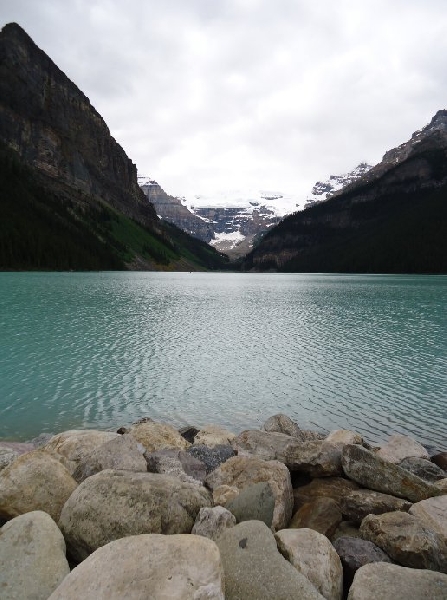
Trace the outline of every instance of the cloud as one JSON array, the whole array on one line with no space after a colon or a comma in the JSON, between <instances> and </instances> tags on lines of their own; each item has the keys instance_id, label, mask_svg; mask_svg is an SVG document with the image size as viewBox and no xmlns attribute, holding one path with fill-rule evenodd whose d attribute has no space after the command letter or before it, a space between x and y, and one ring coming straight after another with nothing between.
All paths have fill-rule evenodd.
<instances>
[{"instance_id":1,"label":"cloud","mask_svg":"<svg viewBox=\"0 0 447 600\"><path fill-rule=\"evenodd\" d=\"M155 177L168 192L178 194L233 188L258 187L306 194L316 180L353 168L361 160L377 162L386 150L404 141L427 122L437 110L446 106L447 17L441 0L354 1L308 0L222 0L214 3L207 0L127 0L78 0L74 2L2 0L3 23L14 20L24 27L34 40L84 92L107 122L108 126L142 173Z\"/></svg>"}]
</instances>

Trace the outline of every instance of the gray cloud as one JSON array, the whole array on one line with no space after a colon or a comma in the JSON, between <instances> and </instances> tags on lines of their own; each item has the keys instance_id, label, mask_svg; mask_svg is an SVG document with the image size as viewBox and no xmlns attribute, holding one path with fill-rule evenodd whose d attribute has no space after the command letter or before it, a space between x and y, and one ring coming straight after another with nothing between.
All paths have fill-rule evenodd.
<instances>
[{"instance_id":1,"label":"gray cloud","mask_svg":"<svg viewBox=\"0 0 447 600\"><path fill-rule=\"evenodd\" d=\"M41 0L34 4L26 0L2 0L2 24L16 20L86 94L141 172L156 178L167 191L176 194L252 186L305 194L317 179L348 170L364 159L376 163L386 150L404 141L427 122L437 110L446 106L447 17L442 0L394 0L337 1L283 0L222 0L214 3L209 0L129 0L125 3L115 0Z\"/></svg>"}]
</instances>

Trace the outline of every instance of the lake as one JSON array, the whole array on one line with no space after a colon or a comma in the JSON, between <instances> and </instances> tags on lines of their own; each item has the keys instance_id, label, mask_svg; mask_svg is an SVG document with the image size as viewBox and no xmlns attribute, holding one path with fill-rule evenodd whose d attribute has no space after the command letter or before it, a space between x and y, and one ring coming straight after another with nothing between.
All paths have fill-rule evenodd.
<instances>
[{"instance_id":1,"label":"lake","mask_svg":"<svg viewBox=\"0 0 447 600\"><path fill-rule=\"evenodd\" d=\"M378 443L394 432L411 435L420 441L447 450L447 276L284 274L102 272L98 273L0 273L0 438L26 440L42 433L78 428L114 429L146 416L178 426L218 423L234 431L260 427L267 417L282 411L304 428L327 430L346 427L361 433L370 443Z\"/></svg>"}]
</instances>

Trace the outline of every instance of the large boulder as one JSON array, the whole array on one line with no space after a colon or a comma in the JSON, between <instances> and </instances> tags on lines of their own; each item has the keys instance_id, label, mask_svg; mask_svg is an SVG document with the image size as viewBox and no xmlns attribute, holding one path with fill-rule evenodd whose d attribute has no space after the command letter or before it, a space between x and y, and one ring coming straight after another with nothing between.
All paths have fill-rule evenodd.
<instances>
[{"instance_id":1,"label":"large boulder","mask_svg":"<svg viewBox=\"0 0 447 600\"><path fill-rule=\"evenodd\" d=\"M293 516L290 524L290 528L308 528L313 530L330 538L335 532L342 519L342 514L336 501L327 497L314 498L309 502L304 504Z\"/></svg>"},{"instance_id":2,"label":"large boulder","mask_svg":"<svg viewBox=\"0 0 447 600\"><path fill-rule=\"evenodd\" d=\"M215 541L223 531L228 528L236 526L236 517L228 510L220 505L212 508L209 507L201 508L195 522L191 534L204 536Z\"/></svg>"},{"instance_id":3,"label":"large boulder","mask_svg":"<svg viewBox=\"0 0 447 600\"><path fill-rule=\"evenodd\" d=\"M313 477L342 475L341 458L341 450L339 445L324 441L302 441L297 438L280 433L272 433L256 430L248 430L243 432L234 440L233 445L240 455L253 455L266 460L277 460L285 464L290 470L308 473Z\"/></svg>"},{"instance_id":4,"label":"large boulder","mask_svg":"<svg viewBox=\"0 0 447 600\"><path fill-rule=\"evenodd\" d=\"M147 533L160 533L167 534L190 533L200 508L212 505L211 495L203 486L182 482L172 476L148 473L135 473L128 471L105 470L85 480L70 497L62 511L59 524L66 540L69 551L75 560L81 561L99 547L109 542L126 536Z\"/></svg>"},{"instance_id":5,"label":"large boulder","mask_svg":"<svg viewBox=\"0 0 447 600\"><path fill-rule=\"evenodd\" d=\"M343 447L342 458L342 465L346 476L367 488L417 502L440 493L434 486L394 464L378 456L374 453L359 445L347 445Z\"/></svg>"},{"instance_id":6,"label":"large boulder","mask_svg":"<svg viewBox=\"0 0 447 600\"><path fill-rule=\"evenodd\" d=\"M20 456L19 452L12 448L5 446L0 445L0 471L7 467L10 464L19 456Z\"/></svg>"},{"instance_id":7,"label":"large boulder","mask_svg":"<svg viewBox=\"0 0 447 600\"><path fill-rule=\"evenodd\" d=\"M323 600L322 596L306 577L295 568L279 553L275 539L271 531L264 523L257 521L246 521L224 531L216 541L219 548L225 575L225 600L297 600Z\"/></svg>"},{"instance_id":8,"label":"large boulder","mask_svg":"<svg viewBox=\"0 0 447 600\"><path fill-rule=\"evenodd\" d=\"M135 424L129 430L128 435L132 437L143 446L146 452L150 453L159 450L169 448L174 448L184 450L190 445L186 440L176 429L169 425L151 421Z\"/></svg>"},{"instance_id":9,"label":"large boulder","mask_svg":"<svg viewBox=\"0 0 447 600\"><path fill-rule=\"evenodd\" d=\"M425 480L431 482L435 482L444 478L447 476L446 472L431 461L422 458L414 457L409 457L400 462L399 466Z\"/></svg>"},{"instance_id":10,"label":"large boulder","mask_svg":"<svg viewBox=\"0 0 447 600\"><path fill-rule=\"evenodd\" d=\"M4 600L17 600L21 599L44 600L54 591L70 571L65 555L65 543L62 535L56 524L48 514L42 511L33 511L15 518L4 525L0 530L0 597Z\"/></svg>"},{"instance_id":11,"label":"large boulder","mask_svg":"<svg viewBox=\"0 0 447 600\"><path fill-rule=\"evenodd\" d=\"M350 600L445 600L447 596L447 575L427 570L407 568L396 565L377 562L363 566L357 571L347 599Z\"/></svg>"},{"instance_id":12,"label":"large boulder","mask_svg":"<svg viewBox=\"0 0 447 600\"><path fill-rule=\"evenodd\" d=\"M130 436L123 435L119 435L97 447L88 454L81 457L73 475L77 482L81 482L85 479L105 469L126 470L137 472L147 472L147 466L146 461L143 455L143 447Z\"/></svg>"},{"instance_id":13,"label":"large boulder","mask_svg":"<svg viewBox=\"0 0 447 600\"><path fill-rule=\"evenodd\" d=\"M328 436L325 439L325 441L341 446L349 444L363 444L363 439L361 435L353 431L349 430L335 430L330 432Z\"/></svg>"},{"instance_id":14,"label":"large boulder","mask_svg":"<svg viewBox=\"0 0 447 600\"><path fill-rule=\"evenodd\" d=\"M326 477L324 478L315 478L309 483L293 490L294 498L294 509L296 510L301 507L304 503L308 502L318 497L327 497L331 498L340 504L341 500L352 491L358 489L358 484L342 477Z\"/></svg>"},{"instance_id":15,"label":"large boulder","mask_svg":"<svg viewBox=\"0 0 447 600\"><path fill-rule=\"evenodd\" d=\"M206 468L206 473L209 474L230 458L235 455L235 453L231 445L227 444L220 444L211 448L202 444L195 444L188 448L186 452L204 464Z\"/></svg>"},{"instance_id":16,"label":"large boulder","mask_svg":"<svg viewBox=\"0 0 447 600\"><path fill-rule=\"evenodd\" d=\"M271 527L275 530L282 529L288 526L292 514L293 504L293 497L289 471L284 464L277 461L265 461L255 457L241 457L237 456L229 459L207 477L206 483L213 491L214 504L219 504L226 507L240 492L259 483L268 483L274 496L274 507ZM231 495L226 493L230 487Z\"/></svg>"},{"instance_id":17,"label":"large boulder","mask_svg":"<svg viewBox=\"0 0 447 600\"><path fill-rule=\"evenodd\" d=\"M232 499L226 503L227 508L236 518L238 522L256 520L264 522L268 527L272 527L275 505L275 497L269 482L259 482L244 488Z\"/></svg>"},{"instance_id":18,"label":"large boulder","mask_svg":"<svg viewBox=\"0 0 447 600\"><path fill-rule=\"evenodd\" d=\"M366 564L377 562L387 562L391 563L389 556L380 548L370 541L362 539L358 537L342 536L332 542L335 550L340 558L343 569L343 587L346 594L351 585L356 572L360 568Z\"/></svg>"},{"instance_id":19,"label":"large boulder","mask_svg":"<svg viewBox=\"0 0 447 600\"><path fill-rule=\"evenodd\" d=\"M194 436L194 444L204 445L210 447L231 444L236 437L234 433L224 428L210 424L200 428L199 432Z\"/></svg>"},{"instance_id":20,"label":"large boulder","mask_svg":"<svg viewBox=\"0 0 447 600\"><path fill-rule=\"evenodd\" d=\"M275 535L279 551L294 567L308 579L326 600L341 600L343 589L343 571L340 559L331 543L325 536L311 529L286 529L278 532Z\"/></svg>"},{"instance_id":21,"label":"large boulder","mask_svg":"<svg viewBox=\"0 0 447 600\"><path fill-rule=\"evenodd\" d=\"M42 448L56 458L73 474L80 463L94 450L103 444L109 441L121 437L117 434L112 432L93 430L69 430L53 436Z\"/></svg>"},{"instance_id":22,"label":"large boulder","mask_svg":"<svg viewBox=\"0 0 447 600\"><path fill-rule=\"evenodd\" d=\"M445 471L447 471L447 452L440 452L442 453L438 453L431 457L432 462L438 466Z\"/></svg>"},{"instance_id":23,"label":"large boulder","mask_svg":"<svg viewBox=\"0 0 447 600\"><path fill-rule=\"evenodd\" d=\"M407 512L412 505L411 503L403 499L387 494L366 489L361 489L357 490L353 490L340 500L340 507L344 518L359 524L367 514L381 514L394 511L402 511Z\"/></svg>"},{"instance_id":24,"label":"large boulder","mask_svg":"<svg viewBox=\"0 0 447 600\"><path fill-rule=\"evenodd\" d=\"M447 573L447 540L421 524L416 517L407 513L397 511L380 515L368 515L362 522L360 529L362 537L372 542L381 548L395 561L404 566L420 569L428 569Z\"/></svg>"},{"instance_id":25,"label":"large boulder","mask_svg":"<svg viewBox=\"0 0 447 600\"><path fill-rule=\"evenodd\" d=\"M276 414L266 420L261 429L267 432L273 432L280 433L295 437L300 437L300 429L298 425L287 416L283 414Z\"/></svg>"},{"instance_id":26,"label":"large boulder","mask_svg":"<svg viewBox=\"0 0 447 600\"><path fill-rule=\"evenodd\" d=\"M418 519L423 525L447 539L447 495L442 495L442 496L430 498L416 503L410 508L409 513Z\"/></svg>"},{"instance_id":27,"label":"large boulder","mask_svg":"<svg viewBox=\"0 0 447 600\"><path fill-rule=\"evenodd\" d=\"M156 600L224 600L224 585L222 568L218 548L214 542L206 538L193 535L168 535L146 534L126 537L110 543L98 549L70 573L50 597L51 600L141 600L150 598Z\"/></svg>"},{"instance_id":28,"label":"large boulder","mask_svg":"<svg viewBox=\"0 0 447 600\"><path fill-rule=\"evenodd\" d=\"M150 453L145 453L145 457L147 464L147 470L151 472L176 476L184 481L197 482L203 483L207 474L206 466L202 461L185 451L171 448L160 450Z\"/></svg>"},{"instance_id":29,"label":"large boulder","mask_svg":"<svg viewBox=\"0 0 447 600\"><path fill-rule=\"evenodd\" d=\"M39 510L46 512L56 521L58 520L63 506L78 485L66 468L57 460L43 450L34 450L18 457L7 467L0 472L0 516L9 519L28 512Z\"/></svg>"},{"instance_id":30,"label":"large boulder","mask_svg":"<svg viewBox=\"0 0 447 600\"><path fill-rule=\"evenodd\" d=\"M390 437L386 444L385 444L378 450L377 455L389 462L397 464L403 460L410 457L416 457L429 460L429 455L426 449L420 444L410 437L396 434Z\"/></svg>"}]
</instances>

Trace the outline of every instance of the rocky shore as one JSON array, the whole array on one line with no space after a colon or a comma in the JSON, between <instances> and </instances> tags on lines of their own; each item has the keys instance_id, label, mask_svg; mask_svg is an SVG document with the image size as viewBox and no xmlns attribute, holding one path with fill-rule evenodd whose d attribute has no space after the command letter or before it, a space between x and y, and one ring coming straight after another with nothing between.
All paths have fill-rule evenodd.
<instances>
[{"instance_id":1,"label":"rocky shore","mask_svg":"<svg viewBox=\"0 0 447 600\"><path fill-rule=\"evenodd\" d=\"M292 600L446 600L447 592L447 448L432 453L410 437L395 435L379 448L370 447L355 431L337 430L326 435L302 429L285 415L274 415L259 429L235 434L215 426L179 430L147 418L115 432L89 430L64 432L54 436L42 436L29 444L0 443L0 595L2 599L65 600L91 599Z\"/></svg>"}]
</instances>

